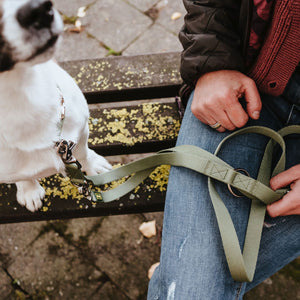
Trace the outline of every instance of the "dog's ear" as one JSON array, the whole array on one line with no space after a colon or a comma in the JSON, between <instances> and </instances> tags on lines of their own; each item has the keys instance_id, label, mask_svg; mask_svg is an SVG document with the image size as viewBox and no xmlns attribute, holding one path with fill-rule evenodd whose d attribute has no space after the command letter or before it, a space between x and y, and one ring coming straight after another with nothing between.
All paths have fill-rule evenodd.
<instances>
[{"instance_id":1,"label":"dog's ear","mask_svg":"<svg viewBox=\"0 0 300 300\"><path fill-rule=\"evenodd\" d=\"M0 72L2 72L10 70L13 68L16 62L14 60L12 56L12 51L11 49L5 40L0 34ZM1 25L0 27L1 29Z\"/></svg>"},{"instance_id":2,"label":"dog's ear","mask_svg":"<svg viewBox=\"0 0 300 300\"><path fill-rule=\"evenodd\" d=\"M3 26L2 22L1 20L0 24L0 72L2 72L10 70L13 68L16 62L14 60L12 56L12 49L4 38L2 34L3 30ZM1 5L2 0L0 0L0 21L1 19L2 20L3 14L2 8Z\"/></svg>"},{"instance_id":3,"label":"dog's ear","mask_svg":"<svg viewBox=\"0 0 300 300\"><path fill-rule=\"evenodd\" d=\"M0 72L8 71L12 69L14 67L15 63L15 61L14 61L9 53L2 52L1 45L1 41L0 43Z\"/></svg>"},{"instance_id":4,"label":"dog's ear","mask_svg":"<svg viewBox=\"0 0 300 300\"><path fill-rule=\"evenodd\" d=\"M9 53L1 53L1 45L0 48L0 72L8 71L12 69L14 66L15 65L15 61L14 61Z\"/></svg>"}]
</instances>

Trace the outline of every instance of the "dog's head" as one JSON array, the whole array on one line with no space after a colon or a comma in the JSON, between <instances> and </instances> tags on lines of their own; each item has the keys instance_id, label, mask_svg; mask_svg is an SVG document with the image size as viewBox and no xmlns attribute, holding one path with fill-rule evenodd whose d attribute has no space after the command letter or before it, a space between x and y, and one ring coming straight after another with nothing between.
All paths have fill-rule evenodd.
<instances>
[{"instance_id":1,"label":"dog's head","mask_svg":"<svg viewBox=\"0 0 300 300\"><path fill-rule=\"evenodd\" d=\"M63 24L58 12L54 9L51 1L47 0L0 0L0 72L7 71L13 69L16 64L21 63L28 63L33 64L43 62L51 58L54 54L55 46L59 36L63 29Z\"/></svg>"}]
</instances>

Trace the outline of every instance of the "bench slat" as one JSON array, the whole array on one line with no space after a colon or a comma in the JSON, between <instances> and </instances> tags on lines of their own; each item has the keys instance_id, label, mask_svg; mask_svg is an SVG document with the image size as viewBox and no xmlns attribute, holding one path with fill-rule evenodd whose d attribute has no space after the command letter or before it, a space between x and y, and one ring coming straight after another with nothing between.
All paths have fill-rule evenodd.
<instances>
[{"instance_id":1,"label":"bench slat","mask_svg":"<svg viewBox=\"0 0 300 300\"><path fill-rule=\"evenodd\" d=\"M162 211L164 207L164 201L169 167L163 166L157 169L157 171L134 191L123 197L119 200L108 203L95 203L78 194L77 188L72 185L68 178L64 178L58 174L43 180L42 184L46 191L46 195L42 209L34 213L29 212L26 208L20 206L17 202L15 197L16 189L15 185L0 185L0 193L1 197L0 208L0 224L22 222L74 218L90 217L112 215L147 212Z\"/></svg>"},{"instance_id":2,"label":"bench slat","mask_svg":"<svg viewBox=\"0 0 300 300\"><path fill-rule=\"evenodd\" d=\"M156 102L152 103L146 103L135 105L126 104L126 106L101 108L94 106L90 109L90 124L89 122L90 131L89 146L102 155L112 155L134 153L155 152L159 150L174 146L176 138L178 134L180 126L180 117L178 111L178 107L176 102L166 102L161 101L160 103Z\"/></svg>"},{"instance_id":3,"label":"bench slat","mask_svg":"<svg viewBox=\"0 0 300 300\"><path fill-rule=\"evenodd\" d=\"M168 97L177 95L181 82L182 82L179 71L180 54L177 52L159 54L130 56L111 57L93 60L84 60L59 63L75 80L84 93L89 103L98 103L110 101L120 101L134 99L143 99Z\"/></svg>"}]
</instances>

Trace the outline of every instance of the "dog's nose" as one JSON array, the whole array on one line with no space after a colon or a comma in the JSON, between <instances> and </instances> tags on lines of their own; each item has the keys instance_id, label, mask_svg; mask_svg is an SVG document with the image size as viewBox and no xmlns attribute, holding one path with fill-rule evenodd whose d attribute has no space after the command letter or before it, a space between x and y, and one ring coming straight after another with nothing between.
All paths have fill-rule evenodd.
<instances>
[{"instance_id":1,"label":"dog's nose","mask_svg":"<svg viewBox=\"0 0 300 300\"><path fill-rule=\"evenodd\" d=\"M54 18L53 6L51 1L45 0L31 0L20 8L17 13L17 19L20 25L25 28L33 27L37 29L50 28Z\"/></svg>"}]
</instances>

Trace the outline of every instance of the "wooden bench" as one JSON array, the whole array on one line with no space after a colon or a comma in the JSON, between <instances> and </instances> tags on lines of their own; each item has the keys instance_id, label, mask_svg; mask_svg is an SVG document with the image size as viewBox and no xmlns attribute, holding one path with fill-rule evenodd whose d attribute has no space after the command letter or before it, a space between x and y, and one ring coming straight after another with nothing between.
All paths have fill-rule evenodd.
<instances>
[{"instance_id":1,"label":"wooden bench","mask_svg":"<svg viewBox=\"0 0 300 300\"><path fill-rule=\"evenodd\" d=\"M166 148L174 146L180 125L181 117L181 112L175 99L181 83L179 71L180 53L166 53L126 57L112 57L95 60L73 61L61 63L62 67L68 71L84 92L90 107L90 135L89 146L104 156L154 152ZM71 185L68 179L58 174L42 180L42 184L45 188L46 194L43 207L40 211L32 213L17 203L16 198L16 189L14 185L0 185L0 223L23 222L30 221L84 217L159 211L163 210L168 173L168 166L158 167L146 181L132 192L117 201L105 204L91 202L78 193L77 188Z\"/></svg>"}]
</instances>

